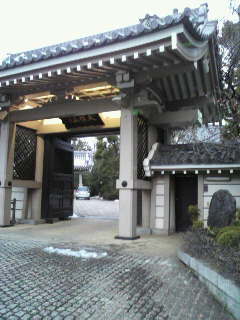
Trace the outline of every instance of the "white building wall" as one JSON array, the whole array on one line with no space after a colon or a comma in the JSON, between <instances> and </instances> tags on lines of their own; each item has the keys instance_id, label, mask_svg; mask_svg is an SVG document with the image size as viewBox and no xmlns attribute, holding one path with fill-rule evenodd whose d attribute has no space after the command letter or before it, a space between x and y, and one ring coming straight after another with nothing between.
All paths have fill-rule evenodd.
<instances>
[{"instance_id":1,"label":"white building wall","mask_svg":"<svg viewBox=\"0 0 240 320\"><path fill-rule=\"evenodd\" d=\"M16 219L20 219L24 218L25 211L26 205L26 197L27 189L22 187L13 187L12 190L12 201L15 197L16 201L16 210L15 217Z\"/></svg>"},{"instance_id":2,"label":"white building wall","mask_svg":"<svg viewBox=\"0 0 240 320\"><path fill-rule=\"evenodd\" d=\"M92 151L74 151L74 167L77 168L83 168L92 167L93 165L93 157L94 155Z\"/></svg>"},{"instance_id":3,"label":"white building wall","mask_svg":"<svg viewBox=\"0 0 240 320\"><path fill-rule=\"evenodd\" d=\"M175 232L175 199L174 180L174 176L166 175L154 177L152 181L151 204L151 220L150 227L154 233L167 234ZM225 178L221 175L213 177L208 175L206 176L198 175L198 206L200 210L200 219L204 221L205 228L207 225L207 221L209 208L212 197L215 192L221 189L227 190L235 197L237 208L240 208L240 176L234 175L229 175L229 181L220 181ZM208 189L207 192L203 190L205 185L205 190Z\"/></svg>"},{"instance_id":4,"label":"white building wall","mask_svg":"<svg viewBox=\"0 0 240 320\"><path fill-rule=\"evenodd\" d=\"M209 208L212 197L213 194L217 191L221 189L227 190L234 196L236 200L236 204L237 208L240 208L240 177L236 175L229 175L229 181L220 181L221 177L220 176L216 176L214 181L214 177L206 176L204 176L203 185L203 213L204 225L207 226L207 221ZM208 190L204 192L204 185ZM207 181L210 177L211 181Z\"/></svg>"},{"instance_id":5,"label":"white building wall","mask_svg":"<svg viewBox=\"0 0 240 320\"><path fill-rule=\"evenodd\" d=\"M154 233L163 234L167 234L170 232L175 230L175 212L174 208L175 202L170 197L171 179L169 175L165 175L163 176L156 176L153 180L153 186L151 196L151 228ZM171 216L174 215L174 217ZM173 195L174 197L174 192Z\"/></svg>"}]
</instances>

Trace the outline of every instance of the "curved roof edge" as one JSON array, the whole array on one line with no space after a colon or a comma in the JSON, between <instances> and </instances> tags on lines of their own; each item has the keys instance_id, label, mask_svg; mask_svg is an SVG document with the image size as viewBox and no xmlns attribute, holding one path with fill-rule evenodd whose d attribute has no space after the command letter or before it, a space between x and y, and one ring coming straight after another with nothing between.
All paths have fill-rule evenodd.
<instances>
[{"instance_id":1,"label":"curved roof edge","mask_svg":"<svg viewBox=\"0 0 240 320\"><path fill-rule=\"evenodd\" d=\"M28 64L61 56L67 55L71 53L87 50L117 42L137 37L142 35L159 31L178 24L183 23L188 32L195 38L201 41L209 39L211 35L215 33L217 25L217 21L208 21L208 6L206 2L198 8L193 9L185 8L183 12L179 13L177 9L172 10L174 14L161 18L156 15L151 16L147 14L143 19L139 19L140 23L135 25L85 37L78 39L28 51L8 55L0 64L0 70L4 70Z\"/></svg>"}]
</instances>

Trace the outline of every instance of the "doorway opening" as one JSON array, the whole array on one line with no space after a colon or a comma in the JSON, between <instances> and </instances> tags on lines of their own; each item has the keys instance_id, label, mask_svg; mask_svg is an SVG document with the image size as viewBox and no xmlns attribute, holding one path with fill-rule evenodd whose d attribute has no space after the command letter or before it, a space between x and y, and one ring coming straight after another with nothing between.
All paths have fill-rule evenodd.
<instances>
[{"instance_id":1,"label":"doorway opening","mask_svg":"<svg viewBox=\"0 0 240 320\"><path fill-rule=\"evenodd\" d=\"M191 218L189 213L188 212L188 206L191 205L197 205L197 191L198 193L197 186L198 186L197 181L197 176L188 176L184 175L186 176L176 176L175 179L175 211L176 231L178 232L182 232L187 230L192 224Z\"/></svg>"},{"instance_id":2,"label":"doorway opening","mask_svg":"<svg viewBox=\"0 0 240 320\"><path fill-rule=\"evenodd\" d=\"M52 222L56 219L65 219L72 215L73 209L73 193L74 189L73 182L74 172L73 159L73 147L68 142L53 136L49 136L45 138L44 166L43 175L42 212L42 218L49 222Z\"/></svg>"},{"instance_id":3,"label":"doorway opening","mask_svg":"<svg viewBox=\"0 0 240 320\"><path fill-rule=\"evenodd\" d=\"M113 135L113 131L111 134L92 135L90 139L91 143L86 135L82 136L78 134L72 135L46 135L44 138L45 143L43 185L42 208L42 218L49 222L52 222L59 219L62 220L72 216L76 217L95 218L103 218L118 219L118 192L116 188L116 180L119 175L119 135ZM88 191L80 192L83 188L88 189ZM91 159L88 157L91 152ZM91 200L86 203L86 199Z\"/></svg>"}]
</instances>

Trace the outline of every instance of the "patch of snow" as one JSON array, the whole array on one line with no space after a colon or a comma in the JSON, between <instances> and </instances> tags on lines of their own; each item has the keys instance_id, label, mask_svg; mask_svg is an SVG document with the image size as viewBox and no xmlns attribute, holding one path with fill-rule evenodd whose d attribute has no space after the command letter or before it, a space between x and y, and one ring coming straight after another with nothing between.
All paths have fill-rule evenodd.
<instances>
[{"instance_id":1,"label":"patch of snow","mask_svg":"<svg viewBox=\"0 0 240 320\"><path fill-rule=\"evenodd\" d=\"M61 255L70 256L87 259L92 258L101 258L107 256L107 253L105 252L100 253L92 251L88 251L84 249L78 250L79 251L74 251L70 249L66 249L50 247L47 247L42 250L44 251L51 254L51 253L55 253Z\"/></svg>"},{"instance_id":2,"label":"patch of snow","mask_svg":"<svg viewBox=\"0 0 240 320\"><path fill-rule=\"evenodd\" d=\"M169 267L172 267L172 265L168 259L165 260L158 263L161 265L165 265Z\"/></svg>"},{"instance_id":3,"label":"patch of snow","mask_svg":"<svg viewBox=\"0 0 240 320\"><path fill-rule=\"evenodd\" d=\"M72 218L81 218L79 216L74 213L73 214L73 215L69 217Z\"/></svg>"}]
</instances>

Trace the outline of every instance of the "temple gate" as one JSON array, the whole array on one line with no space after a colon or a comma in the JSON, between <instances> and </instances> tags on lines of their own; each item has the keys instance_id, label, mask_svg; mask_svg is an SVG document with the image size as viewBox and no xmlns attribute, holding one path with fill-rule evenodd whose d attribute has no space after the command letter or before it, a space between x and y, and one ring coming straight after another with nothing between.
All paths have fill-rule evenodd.
<instances>
[{"instance_id":1,"label":"temple gate","mask_svg":"<svg viewBox=\"0 0 240 320\"><path fill-rule=\"evenodd\" d=\"M150 179L145 177L142 162L155 142L166 144L168 140L168 127L182 127L200 119L203 123L221 121L221 116L216 102L220 95L218 57L216 41L216 22L207 21L207 5L205 4L196 9L185 9L183 13L174 10L173 14L164 18L147 15L136 25L56 45L8 56L0 67L0 226L10 225L10 205L13 188L20 187L27 189L27 199L26 218L36 220L46 218L46 187L43 182L43 175L46 155L52 148L46 147L46 142L49 137L65 140L74 135L88 135L120 132L120 175L117 184L120 196L119 238L134 239L138 236L136 230L138 212L141 212L139 220L143 228L153 227L150 217L152 184ZM35 174L19 176L14 175L19 166L27 163L31 152L25 151L22 159L17 156L19 149L14 147L17 125L33 131L36 154L31 168ZM61 201L68 201L71 209L70 198ZM26 148L30 141L26 137Z\"/></svg>"}]
</instances>

